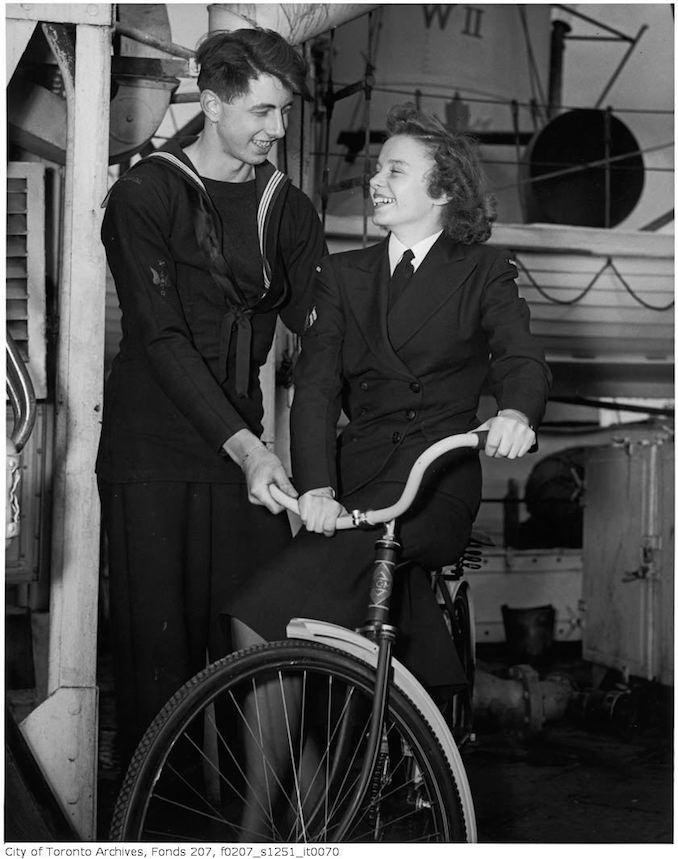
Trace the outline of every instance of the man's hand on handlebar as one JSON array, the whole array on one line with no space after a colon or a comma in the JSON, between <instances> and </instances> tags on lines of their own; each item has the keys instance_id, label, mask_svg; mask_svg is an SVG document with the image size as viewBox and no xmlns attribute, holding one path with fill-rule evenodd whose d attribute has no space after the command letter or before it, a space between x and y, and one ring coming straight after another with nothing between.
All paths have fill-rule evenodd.
<instances>
[{"instance_id":1,"label":"man's hand on handlebar","mask_svg":"<svg viewBox=\"0 0 678 859\"><path fill-rule=\"evenodd\" d=\"M252 504L265 507L275 515L286 509L272 497L269 486L275 485L287 495L296 499L298 494L289 479L279 458L266 447L257 436L247 429L241 429L223 443L223 451L240 466L246 478L248 494L248 499Z\"/></svg>"},{"instance_id":2,"label":"man's hand on handlebar","mask_svg":"<svg viewBox=\"0 0 678 859\"><path fill-rule=\"evenodd\" d=\"M474 431L484 430L488 432L485 448L486 456L511 459L523 457L534 445L536 438L534 430L530 426L527 418L521 411L506 409L499 412L497 416L490 418Z\"/></svg>"},{"instance_id":3,"label":"man's hand on handlebar","mask_svg":"<svg viewBox=\"0 0 678 859\"><path fill-rule=\"evenodd\" d=\"M298 498L298 493L291 483L281 462L277 456L262 445L249 453L242 466L247 481L248 499L252 504L266 507L270 512L277 514L283 511L284 507L275 501L270 494L269 488L271 484L275 484L286 494L294 498Z\"/></svg>"},{"instance_id":4,"label":"man's hand on handlebar","mask_svg":"<svg viewBox=\"0 0 678 859\"><path fill-rule=\"evenodd\" d=\"M335 533L337 519L341 516L348 515L344 507L334 499L334 493L330 487L323 487L311 490L302 495L299 500L299 514L303 524L308 531L324 534L329 537Z\"/></svg>"}]
</instances>

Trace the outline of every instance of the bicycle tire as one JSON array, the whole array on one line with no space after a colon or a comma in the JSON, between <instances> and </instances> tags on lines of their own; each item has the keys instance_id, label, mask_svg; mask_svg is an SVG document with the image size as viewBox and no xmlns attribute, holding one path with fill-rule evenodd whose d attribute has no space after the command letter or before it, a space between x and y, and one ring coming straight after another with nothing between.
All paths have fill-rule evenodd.
<instances>
[{"instance_id":1,"label":"bicycle tire","mask_svg":"<svg viewBox=\"0 0 678 859\"><path fill-rule=\"evenodd\" d=\"M179 689L147 729L130 764L113 813L109 837L114 841L177 841L330 842L344 803L350 795L364 737L363 712L370 709L375 673L370 665L326 644L293 639L261 645L214 662ZM344 841L387 842L425 841L464 842L467 836L459 788L460 775L454 772L460 764L449 761L424 716L405 693L394 685L390 691L380 760L368 795L353 819ZM199 724L210 724L210 708L230 706L232 716L243 704L243 690L273 679L284 693L285 684L296 683L296 701L306 714L287 737L292 760L279 768L277 796L256 794L256 804L267 807L271 820L253 837L250 829L244 839L240 823L246 802L236 783L246 769L242 742L230 721L228 739L217 724L210 725L219 742L231 739L231 748L206 754ZM317 748L320 723L327 741L307 788L298 788L312 738ZM204 794L201 778L215 777L219 763L217 796ZM321 769L324 776L321 801L308 799ZM185 750L193 749L193 769L186 761ZM345 738L356 735L354 749ZM289 781L292 797L282 788ZM318 703L322 703L322 720L318 719ZM243 720L243 730L255 733ZM339 732L345 739L333 743Z\"/></svg>"}]
</instances>

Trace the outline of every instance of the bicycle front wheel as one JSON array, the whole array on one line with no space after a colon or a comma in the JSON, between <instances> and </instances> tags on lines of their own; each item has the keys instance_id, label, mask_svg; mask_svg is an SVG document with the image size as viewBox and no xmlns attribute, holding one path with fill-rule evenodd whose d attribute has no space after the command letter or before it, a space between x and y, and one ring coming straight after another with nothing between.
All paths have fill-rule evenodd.
<instances>
[{"instance_id":1,"label":"bicycle front wheel","mask_svg":"<svg viewBox=\"0 0 678 859\"><path fill-rule=\"evenodd\" d=\"M110 834L111 840L156 841L332 842L355 792L368 736L375 675L374 668L336 649L314 642L290 640L266 644L215 662L183 686L163 708L145 734L132 760L114 811ZM343 840L370 842L464 842L467 837L457 778L432 730L413 702L399 688L391 688L377 761L367 795L351 820Z\"/></svg>"}]
</instances>

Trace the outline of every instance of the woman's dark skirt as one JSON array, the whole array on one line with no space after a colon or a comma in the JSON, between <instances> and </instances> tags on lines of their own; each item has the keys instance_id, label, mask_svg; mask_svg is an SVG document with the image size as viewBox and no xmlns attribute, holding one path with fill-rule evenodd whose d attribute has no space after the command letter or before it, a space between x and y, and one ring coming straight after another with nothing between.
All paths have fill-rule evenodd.
<instances>
[{"instance_id":1,"label":"woman's dark skirt","mask_svg":"<svg viewBox=\"0 0 678 859\"><path fill-rule=\"evenodd\" d=\"M237 618L267 640L286 638L286 625L292 617L300 617L328 621L354 630L365 622L375 542L381 529L338 531L330 538L301 529L291 545L276 558L257 570L238 592L225 612ZM396 578L391 620L400 628L395 653L426 686L464 686L465 679L460 663L453 650L441 610L431 589L429 571L455 562L467 546L476 509L462 500L440 493L423 493L415 509L404 517L398 533L403 547L402 560L414 562L405 573ZM374 484L342 501L347 509L362 508L364 503L375 509L393 502L403 489L398 483Z\"/></svg>"}]
</instances>

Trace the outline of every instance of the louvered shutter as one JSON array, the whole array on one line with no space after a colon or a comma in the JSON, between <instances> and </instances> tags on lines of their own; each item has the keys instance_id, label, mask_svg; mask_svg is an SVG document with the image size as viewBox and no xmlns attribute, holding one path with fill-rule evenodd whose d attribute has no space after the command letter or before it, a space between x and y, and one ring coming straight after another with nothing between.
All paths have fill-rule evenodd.
<instances>
[{"instance_id":1,"label":"louvered shutter","mask_svg":"<svg viewBox=\"0 0 678 859\"><path fill-rule=\"evenodd\" d=\"M46 315L45 292L46 251L45 234L45 165L33 162L9 162L7 169L6 282L6 320L8 329L17 344L29 370L37 398L44 399L47 395L46 370Z\"/></svg>"}]
</instances>

